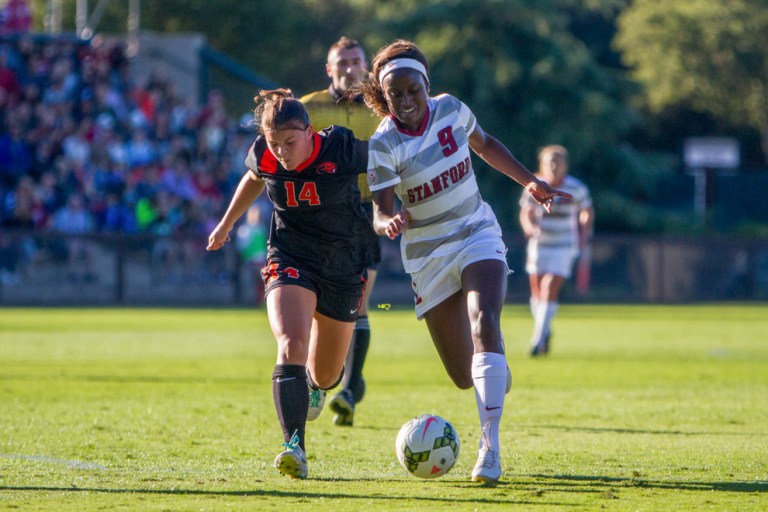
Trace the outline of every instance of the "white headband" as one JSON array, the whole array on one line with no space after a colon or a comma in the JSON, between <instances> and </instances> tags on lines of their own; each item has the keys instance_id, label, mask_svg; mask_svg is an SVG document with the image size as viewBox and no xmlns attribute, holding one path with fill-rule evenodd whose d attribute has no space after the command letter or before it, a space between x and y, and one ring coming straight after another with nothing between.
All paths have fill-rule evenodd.
<instances>
[{"instance_id":1,"label":"white headband","mask_svg":"<svg viewBox=\"0 0 768 512\"><path fill-rule=\"evenodd\" d=\"M426 68L422 63L415 59L409 58L398 58L385 63L379 74L379 83L383 83L384 78L392 72L398 69L408 68L416 70L420 72L424 76L425 80L428 80Z\"/></svg>"}]
</instances>

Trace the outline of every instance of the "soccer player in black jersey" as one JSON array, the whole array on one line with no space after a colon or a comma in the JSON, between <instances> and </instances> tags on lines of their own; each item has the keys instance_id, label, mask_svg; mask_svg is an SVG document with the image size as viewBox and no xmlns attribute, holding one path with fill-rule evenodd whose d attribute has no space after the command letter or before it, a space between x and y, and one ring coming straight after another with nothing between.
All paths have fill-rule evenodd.
<instances>
[{"instance_id":1,"label":"soccer player in black jersey","mask_svg":"<svg viewBox=\"0 0 768 512\"><path fill-rule=\"evenodd\" d=\"M372 256L364 245L358 243L361 233L371 230L370 223L361 205L357 174L367 169L367 142L356 139L351 131L342 127L331 127L315 133L303 104L285 88L261 92L256 98L255 121L261 132L249 150L245 163L247 168L221 221L209 236L208 250L219 250L228 240L235 223L265 188L274 207L269 234L267 262L261 274L265 283L268 318L278 345L277 361L273 374L273 397L286 448L275 460L275 466L282 473L294 478L306 478L305 421L315 419L322 409L326 391L340 382L358 310L364 293L367 267L371 264Z\"/></svg>"}]
</instances>

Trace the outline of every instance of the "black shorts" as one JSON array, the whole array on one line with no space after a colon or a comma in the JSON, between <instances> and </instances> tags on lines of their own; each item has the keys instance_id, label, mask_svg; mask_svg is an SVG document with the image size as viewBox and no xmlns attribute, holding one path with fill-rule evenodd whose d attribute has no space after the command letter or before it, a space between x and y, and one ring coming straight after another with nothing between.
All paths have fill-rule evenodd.
<instances>
[{"instance_id":1,"label":"black shorts","mask_svg":"<svg viewBox=\"0 0 768 512\"><path fill-rule=\"evenodd\" d=\"M366 246L372 260L368 266L371 268L375 268L381 261L381 254L380 237L375 232L372 227L373 217L373 210L371 202L363 202L362 205L371 223L371 229L365 235L362 240L362 243Z\"/></svg>"},{"instance_id":2,"label":"black shorts","mask_svg":"<svg viewBox=\"0 0 768 512\"><path fill-rule=\"evenodd\" d=\"M312 273L298 268L289 264L268 262L263 268L261 272L265 287L265 297L275 288L286 285L297 285L314 292L317 298L316 312L333 319L344 322L355 322L358 310L361 306L367 278L367 271L360 275L351 277L345 281L337 280L331 283L320 278Z\"/></svg>"}]
</instances>

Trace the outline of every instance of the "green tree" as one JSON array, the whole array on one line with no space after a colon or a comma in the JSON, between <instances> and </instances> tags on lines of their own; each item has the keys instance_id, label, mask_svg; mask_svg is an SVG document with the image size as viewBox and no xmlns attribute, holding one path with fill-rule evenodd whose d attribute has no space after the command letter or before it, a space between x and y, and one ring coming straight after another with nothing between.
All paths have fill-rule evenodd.
<instances>
[{"instance_id":1,"label":"green tree","mask_svg":"<svg viewBox=\"0 0 768 512\"><path fill-rule=\"evenodd\" d=\"M632 68L632 76L644 85L648 104L657 111L669 106L682 103L701 111L705 111L736 124L746 124L760 131L765 158L768 163L768 0L680 0L673 2L661 0L636 0L618 17L619 31L615 41L617 48L621 50L626 64Z\"/></svg>"}]
</instances>

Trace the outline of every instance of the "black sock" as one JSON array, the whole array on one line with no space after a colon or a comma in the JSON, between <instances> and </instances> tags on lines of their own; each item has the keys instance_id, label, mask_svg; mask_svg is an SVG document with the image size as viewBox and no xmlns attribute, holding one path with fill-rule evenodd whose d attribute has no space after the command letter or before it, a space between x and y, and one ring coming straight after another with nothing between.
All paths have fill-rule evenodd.
<instances>
[{"instance_id":1,"label":"black sock","mask_svg":"<svg viewBox=\"0 0 768 512\"><path fill-rule=\"evenodd\" d=\"M369 347L371 334L367 316L361 316L357 318L349 355L347 361L347 370L348 377L343 389L351 390L355 403L362 401L365 389L362 374L363 368Z\"/></svg>"},{"instance_id":2,"label":"black sock","mask_svg":"<svg viewBox=\"0 0 768 512\"><path fill-rule=\"evenodd\" d=\"M305 441L305 428L309 401L305 365L277 364L272 375L273 385L273 398L278 418L282 429L285 442L289 442L295 431L299 435L301 449L304 449Z\"/></svg>"}]
</instances>

